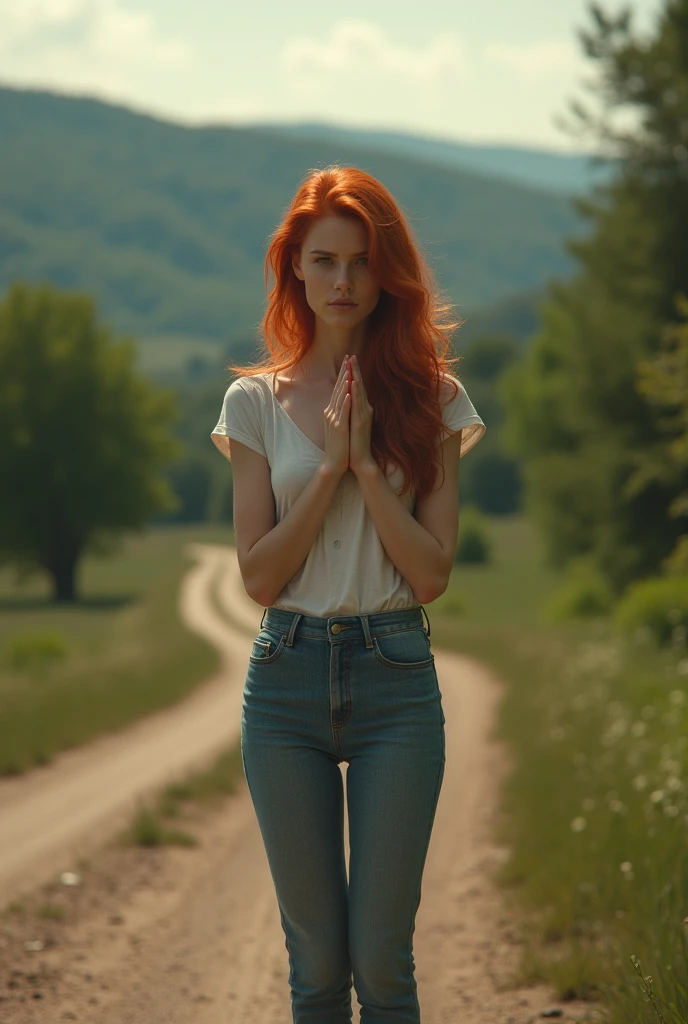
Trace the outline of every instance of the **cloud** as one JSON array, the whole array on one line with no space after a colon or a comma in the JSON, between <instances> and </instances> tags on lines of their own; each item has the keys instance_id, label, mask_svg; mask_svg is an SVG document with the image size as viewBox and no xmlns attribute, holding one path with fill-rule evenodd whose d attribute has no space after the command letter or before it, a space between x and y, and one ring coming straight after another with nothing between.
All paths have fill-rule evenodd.
<instances>
[{"instance_id":1,"label":"cloud","mask_svg":"<svg viewBox=\"0 0 688 1024\"><path fill-rule=\"evenodd\" d=\"M573 43L567 40L551 39L544 39L522 46L499 43L488 44L485 48L484 53L488 60L508 68L526 78L540 79L554 75L568 75L580 73L585 65L585 60Z\"/></svg>"},{"instance_id":2,"label":"cloud","mask_svg":"<svg viewBox=\"0 0 688 1024\"><path fill-rule=\"evenodd\" d=\"M334 23L328 39L320 40L304 35L292 37L284 45L278 56L279 67L295 79L308 79L325 74L372 74L377 78L385 76L419 84L433 84L446 75L463 75L467 69L460 41L454 33L439 34L428 46L413 48L394 43L381 26L359 19L345 19Z\"/></svg>"},{"instance_id":3,"label":"cloud","mask_svg":"<svg viewBox=\"0 0 688 1024\"><path fill-rule=\"evenodd\" d=\"M192 52L185 41L161 38L153 17L149 12L122 7L121 0L0 0L0 52L13 55L17 48L38 45L49 55L56 42L61 55L70 50L75 59L91 58L127 63L146 63L167 66L187 64L192 58ZM77 37L67 46L63 40L70 32Z\"/></svg>"}]
</instances>

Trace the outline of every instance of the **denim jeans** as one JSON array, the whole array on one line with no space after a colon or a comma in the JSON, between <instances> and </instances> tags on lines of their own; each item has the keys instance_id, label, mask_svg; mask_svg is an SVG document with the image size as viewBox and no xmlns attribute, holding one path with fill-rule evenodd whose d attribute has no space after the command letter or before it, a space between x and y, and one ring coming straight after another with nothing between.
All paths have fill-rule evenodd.
<instances>
[{"instance_id":1,"label":"denim jeans","mask_svg":"<svg viewBox=\"0 0 688 1024\"><path fill-rule=\"evenodd\" d=\"M445 766L444 715L428 630L423 626L422 605L395 611L315 617L272 607L266 609L250 655L243 696L241 735L243 765L275 888L288 957L292 1013L294 1024L348 1024L352 1019L352 981L361 1007L360 1023L420 1024L412 945L423 872ZM339 763L347 761L346 786L349 835L349 875L347 880L344 845L344 788Z\"/></svg>"}]
</instances>

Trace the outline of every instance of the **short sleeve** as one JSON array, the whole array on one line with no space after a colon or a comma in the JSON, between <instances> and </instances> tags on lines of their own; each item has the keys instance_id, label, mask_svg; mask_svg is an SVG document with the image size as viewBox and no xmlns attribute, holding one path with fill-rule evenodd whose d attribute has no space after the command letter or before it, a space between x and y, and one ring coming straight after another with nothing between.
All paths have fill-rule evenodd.
<instances>
[{"instance_id":1,"label":"short sleeve","mask_svg":"<svg viewBox=\"0 0 688 1024\"><path fill-rule=\"evenodd\" d=\"M486 429L485 424L477 412L463 385L457 378L450 375L445 375L445 380L452 380L456 383L458 391L454 397L454 388L446 382L445 388L449 401L444 396L442 411L445 430L442 437L442 441L459 430L463 430L460 457L462 457L477 444L484 434Z\"/></svg>"},{"instance_id":2,"label":"short sleeve","mask_svg":"<svg viewBox=\"0 0 688 1024\"><path fill-rule=\"evenodd\" d=\"M236 379L228 388L224 397L219 421L210 435L212 440L220 452L231 462L231 455L229 439L236 439L258 453L266 457L262 426L260 396L252 389L247 389L242 379Z\"/></svg>"}]
</instances>

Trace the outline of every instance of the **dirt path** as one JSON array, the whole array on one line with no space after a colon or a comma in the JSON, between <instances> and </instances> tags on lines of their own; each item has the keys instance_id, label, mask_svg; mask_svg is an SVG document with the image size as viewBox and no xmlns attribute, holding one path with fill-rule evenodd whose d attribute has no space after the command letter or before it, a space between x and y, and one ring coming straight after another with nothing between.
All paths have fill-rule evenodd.
<instances>
[{"instance_id":1,"label":"dirt path","mask_svg":"<svg viewBox=\"0 0 688 1024\"><path fill-rule=\"evenodd\" d=\"M217 810L202 813L191 827L200 840L198 848L120 849L101 846L117 815L124 820L136 794L151 788L190 763L200 763L238 734L245 664L262 611L244 593L232 550L218 546L194 545L198 565L187 576L180 600L186 622L217 644L223 654L223 670L185 704L60 760L56 765L0 787L0 893L3 901L22 884L28 908L48 902L66 907L67 921L6 916L0 923L0 1024L29 1024L70 1020L101 1024L287 1024L291 1019L288 992L288 960L268 866L246 784ZM505 854L491 839L493 809L506 764L503 750L489 738L500 687L484 667L458 654L434 650L446 719L447 764L425 874L415 937L417 979L424 1024L525 1024L554 1002L545 988L506 990L501 984L518 961L518 940L490 876ZM54 886L53 892L28 891L30 884L64 870L75 870L75 858L87 851L93 854L80 887ZM214 579L216 596L237 625L233 628L215 609L209 595ZM563 1020L580 1016L580 1007L568 1004ZM25 942L38 939L43 949L27 952Z\"/></svg>"}]
</instances>

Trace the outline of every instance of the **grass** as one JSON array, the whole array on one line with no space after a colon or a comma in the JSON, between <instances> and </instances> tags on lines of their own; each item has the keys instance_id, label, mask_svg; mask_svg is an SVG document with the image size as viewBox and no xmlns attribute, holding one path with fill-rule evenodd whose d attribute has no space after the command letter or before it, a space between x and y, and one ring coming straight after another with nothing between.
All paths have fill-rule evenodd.
<instances>
[{"instance_id":1,"label":"grass","mask_svg":"<svg viewBox=\"0 0 688 1024\"><path fill-rule=\"evenodd\" d=\"M115 841L122 845L154 846L167 845L195 846L198 839L187 829L169 822L192 817L198 809L216 807L237 790L238 785L244 778L239 741L215 758L209 767L189 772L182 778L172 781L162 789L152 803L141 801L130 825L117 836Z\"/></svg>"},{"instance_id":2,"label":"grass","mask_svg":"<svg viewBox=\"0 0 688 1024\"><path fill-rule=\"evenodd\" d=\"M623 637L603 618L551 626L543 617L544 604L559 580L541 566L538 548L525 522L492 522L495 564L482 567L456 567L446 597L462 605L460 614L443 611L444 596L430 608L434 644L468 653L491 665L507 684L496 732L510 747L514 769L502 791L500 838L512 852L499 877L507 898L518 905L526 942L516 983L549 982L560 997L597 1000L602 1013L613 1024L645 1024L660 1018L671 1024L686 1024L688 1011L688 653L683 646L658 650L644 633Z\"/></svg>"},{"instance_id":3,"label":"grass","mask_svg":"<svg viewBox=\"0 0 688 1024\"><path fill-rule=\"evenodd\" d=\"M190 563L183 550L190 541L227 541L230 532L226 528L166 527L130 538L115 557L85 559L80 572L80 600L71 606L52 604L46 579L35 578L19 588L6 568L0 575L0 774L16 774L50 761L56 753L123 726L148 713L178 701L218 666L217 652L201 638L187 631L179 621L177 605L180 582ZM67 656L20 670L11 658L18 639L38 636L53 633L63 638Z\"/></svg>"}]
</instances>

